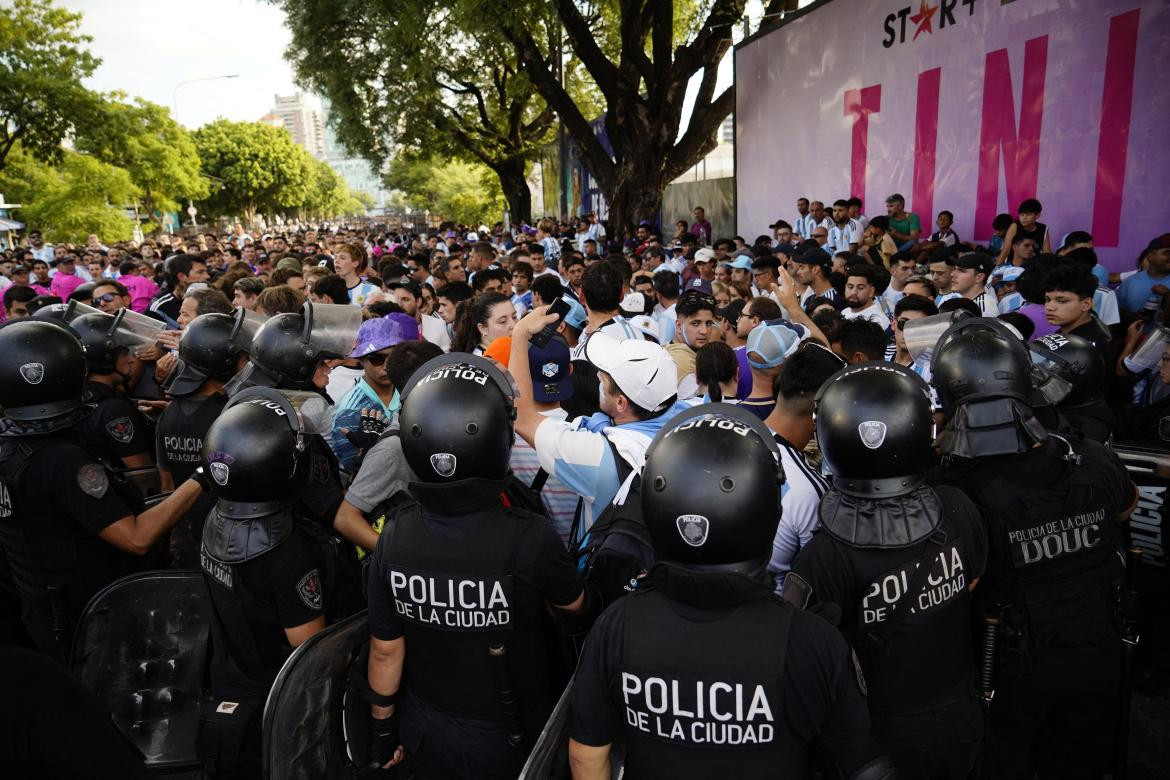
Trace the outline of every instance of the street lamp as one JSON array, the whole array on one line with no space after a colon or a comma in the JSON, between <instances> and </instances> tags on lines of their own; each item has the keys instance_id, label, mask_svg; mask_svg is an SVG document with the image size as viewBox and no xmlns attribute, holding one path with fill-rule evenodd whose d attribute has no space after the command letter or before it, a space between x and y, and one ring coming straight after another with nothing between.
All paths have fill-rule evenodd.
<instances>
[{"instance_id":1,"label":"street lamp","mask_svg":"<svg viewBox=\"0 0 1170 780\"><path fill-rule=\"evenodd\" d=\"M211 77L207 77L183 81L179 83L174 87L173 92L172 99L174 115L177 122L177 92L182 86L194 83L218 80L239 78L239 74L230 74Z\"/></svg>"}]
</instances>

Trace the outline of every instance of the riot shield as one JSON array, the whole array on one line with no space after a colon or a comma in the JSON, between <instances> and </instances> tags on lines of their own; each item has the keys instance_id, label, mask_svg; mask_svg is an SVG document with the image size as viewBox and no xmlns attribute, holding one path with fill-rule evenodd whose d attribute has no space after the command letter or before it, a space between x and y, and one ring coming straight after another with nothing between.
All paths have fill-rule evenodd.
<instances>
[{"instance_id":1,"label":"riot shield","mask_svg":"<svg viewBox=\"0 0 1170 780\"><path fill-rule=\"evenodd\" d=\"M114 725L143 754L146 766L157 770L200 766L195 750L212 605L201 572L192 570L166 570L141 573L120 579L96 594L83 611L75 635L70 667L77 677L110 709Z\"/></svg>"},{"instance_id":2,"label":"riot shield","mask_svg":"<svg viewBox=\"0 0 1170 780\"><path fill-rule=\"evenodd\" d=\"M342 699L347 685L349 665L369 640L368 614L363 611L318 633L301 644L289 657L275 679L264 708L262 742L264 777L270 780L285 780L353 776L353 770L347 756L343 731Z\"/></svg>"},{"instance_id":3,"label":"riot shield","mask_svg":"<svg viewBox=\"0 0 1170 780\"><path fill-rule=\"evenodd\" d=\"M519 780L566 780L571 777L568 753L568 731L572 692L574 681L570 680L537 740L519 776ZM611 778L617 780L623 775L625 746L620 736L611 746L610 754Z\"/></svg>"}]
</instances>

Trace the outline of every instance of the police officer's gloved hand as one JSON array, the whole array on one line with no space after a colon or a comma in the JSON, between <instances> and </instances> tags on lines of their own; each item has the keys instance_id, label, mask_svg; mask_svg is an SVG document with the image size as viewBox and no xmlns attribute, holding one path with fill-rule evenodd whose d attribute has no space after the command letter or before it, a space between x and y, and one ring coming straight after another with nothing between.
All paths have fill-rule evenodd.
<instances>
[{"instance_id":1,"label":"police officer's gloved hand","mask_svg":"<svg viewBox=\"0 0 1170 780\"><path fill-rule=\"evenodd\" d=\"M195 469L190 478L198 483L204 491L210 491L212 488L212 482L210 476L202 465Z\"/></svg>"},{"instance_id":2,"label":"police officer's gloved hand","mask_svg":"<svg viewBox=\"0 0 1170 780\"><path fill-rule=\"evenodd\" d=\"M371 448L378 440L387 428L389 423L378 410L362 410L359 427L355 430L344 430L344 434L349 442L362 453Z\"/></svg>"},{"instance_id":3,"label":"police officer's gloved hand","mask_svg":"<svg viewBox=\"0 0 1170 780\"><path fill-rule=\"evenodd\" d=\"M399 721L397 709L387 718L378 718L371 716L371 727L370 754L371 762L380 767L384 765L393 758L400 744L399 737Z\"/></svg>"}]
</instances>

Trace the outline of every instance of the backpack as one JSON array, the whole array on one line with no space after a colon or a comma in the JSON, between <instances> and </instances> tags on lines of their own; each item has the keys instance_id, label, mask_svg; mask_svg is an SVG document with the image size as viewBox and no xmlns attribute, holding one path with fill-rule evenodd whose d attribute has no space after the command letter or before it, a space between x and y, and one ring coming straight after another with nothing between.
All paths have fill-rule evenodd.
<instances>
[{"instance_id":1,"label":"backpack","mask_svg":"<svg viewBox=\"0 0 1170 780\"><path fill-rule=\"evenodd\" d=\"M607 440L615 459L621 484L630 483L625 502L619 505L612 503L598 516L589 530L579 541L575 541L571 551L584 578L601 597L603 608L637 588L638 578L647 572L654 562L655 557L649 534L644 524L641 509L641 477L617 451L612 442ZM577 539L581 514L579 507L570 538Z\"/></svg>"}]
</instances>

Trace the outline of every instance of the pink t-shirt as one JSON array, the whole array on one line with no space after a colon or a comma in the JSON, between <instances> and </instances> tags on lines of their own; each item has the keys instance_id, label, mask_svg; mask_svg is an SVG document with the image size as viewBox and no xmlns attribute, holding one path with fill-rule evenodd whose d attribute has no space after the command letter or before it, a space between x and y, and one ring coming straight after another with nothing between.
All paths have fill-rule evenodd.
<instances>
[{"instance_id":1,"label":"pink t-shirt","mask_svg":"<svg viewBox=\"0 0 1170 780\"><path fill-rule=\"evenodd\" d=\"M158 292L158 287L153 281L137 274L130 274L119 277L118 281L122 283L130 294L131 300L131 309L136 312L143 313L147 310L152 299Z\"/></svg>"},{"instance_id":2,"label":"pink t-shirt","mask_svg":"<svg viewBox=\"0 0 1170 780\"><path fill-rule=\"evenodd\" d=\"M73 274L66 274L59 272L52 277L50 284L50 294L60 297L63 302L68 300L69 296L80 286L84 283L84 280Z\"/></svg>"}]
</instances>

